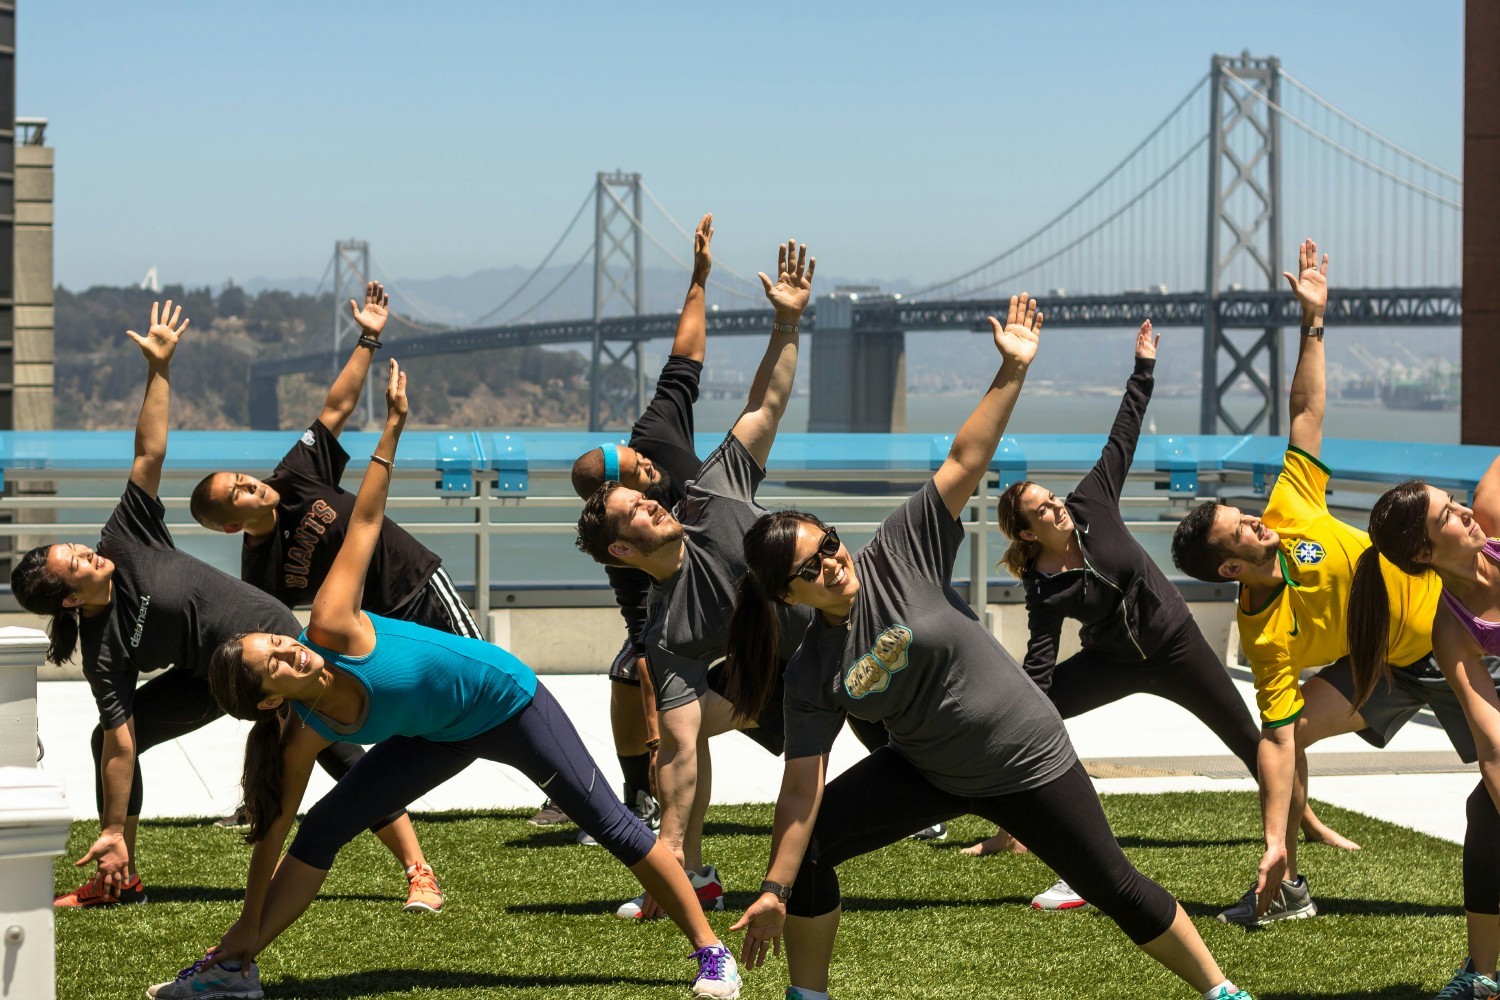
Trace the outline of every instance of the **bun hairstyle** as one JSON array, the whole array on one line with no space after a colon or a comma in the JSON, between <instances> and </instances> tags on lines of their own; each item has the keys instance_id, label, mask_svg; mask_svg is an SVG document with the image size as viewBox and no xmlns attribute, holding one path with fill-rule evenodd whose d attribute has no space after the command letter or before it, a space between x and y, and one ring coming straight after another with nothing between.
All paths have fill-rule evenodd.
<instances>
[{"instance_id":1,"label":"bun hairstyle","mask_svg":"<svg viewBox=\"0 0 1500 1000\"><path fill-rule=\"evenodd\" d=\"M726 632L725 696L741 719L755 719L763 713L779 678L779 624L776 605L787 595L787 577L791 574L799 525L809 524L824 532L828 526L813 514L791 510L762 515L746 533L743 544L747 570L739 582L733 612Z\"/></svg>"},{"instance_id":2,"label":"bun hairstyle","mask_svg":"<svg viewBox=\"0 0 1500 1000\"><path fill-rule=\"evenodd\" d=\"M1369 527L1371 545L1359 557L1351 586L1346 627L1355 688L1353 706L1357 710L1370 697L1379 681L1391 684L1390 645L1390 605L1380 561L1382 557L1402 572L1417 577L1432 571L1426 561L1431 555L1431 544L1426 532L1426 518L1430 500L1426 482L1415 478L1402 483L1383 494L1372 508Z\"/></svg>"}]
</instances>

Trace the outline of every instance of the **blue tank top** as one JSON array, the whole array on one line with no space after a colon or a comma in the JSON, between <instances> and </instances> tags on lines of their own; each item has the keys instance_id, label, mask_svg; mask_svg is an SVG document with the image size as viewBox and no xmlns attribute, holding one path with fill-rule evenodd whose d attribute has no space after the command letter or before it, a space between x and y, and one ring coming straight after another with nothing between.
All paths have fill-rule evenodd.
<instances>
[{"instance_id":1,"label":"blue tank top","mask_svg":"<svg viewBox=\"0 0 1500 1000\"><path fill-rule=\"evenodd\" d=\"M293 702L293 709L308 726L331 741L372 744L399 734L442 742L460 741L478 735L510 719L530 703L537 687L537 676L512 653L481 640L457 636L420 625L368 614L376 633L376 649L361 657L338 653L310 641L304 630L300 641L358 680L368 692L368 713L354 731L339 731L300 703Z\"/></svg>"},{"instance_id":2,"label":"blue tank top","mask_svg":"<svg viewBox=\"0 0 1500 1000\"><path fill-rule=\"evenodd\" d=\"M1485 653L1492 655L1500 655L1500 623L1491 623L1474 614L1454 596L1444 589L1441 595L1443 602L1454 616L1465 628ZM1488 539L1483 552L1492 562L1500 563L1500 540Z\"/></svg>"}]
</instances>

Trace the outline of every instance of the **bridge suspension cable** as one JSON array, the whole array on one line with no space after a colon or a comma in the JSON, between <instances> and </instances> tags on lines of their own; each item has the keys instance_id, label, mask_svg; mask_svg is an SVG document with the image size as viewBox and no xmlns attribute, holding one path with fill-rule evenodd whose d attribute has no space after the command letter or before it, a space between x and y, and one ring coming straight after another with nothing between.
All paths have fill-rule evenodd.
<instances>
[{"instance_id":1,"label":"bridge suspension cable","mask_svg":"<svg viewBox=\"0 0 1500 1000\"><path fill-rule=\"evenodd\" d=\"M959 275L915 292L914 296L926 296L964 281L1010 257L1053 229L1119 174L1164 130L1204 87L1209 78L1206 73L1154 129L1094 185L1056 215L1030 234L1006 250L977 266ZM1201 145L1201 138L1193 148ZM993 282L985 287L993 287Z\"/></svg>"},{"instance_id":2,"label":"bridge suspension cable","mask_svg":"<svg viewBox=\"0 0 1500 1000\"><path fill-rule=\"evenodd\" d=\"M665 207L643 181L640 186L649 200L674 228L683 236L691 240L694 233L681 224ZM748 276L728 265L716 256L714 263L715 269L721 269L752 286L758 285L758 279Z\"/></svg>"},{"instance_id":3,"label":"bridge suspension cable","mask_svg":"<svg viewBox=\"0 0 1500 1000\"><path fill-rule=\"evenodd\" d=\"M1248 84L1227 68L1222 71L1232 81L1279 116L1297 126L1326 145L1362 166L1419 195L1451 208L1462 210L1462 204L1431 191L1383 167L1334 140L1272 101L1256 88ZM1358 127L1379 139L1378 135L1363 127Z\"/></svg>"},{"instance_id":4,"label":"bridge suspension cable","mask_svg":"<svg viewBox=\"0 0 1500 1000\"><path fill-rule=\"evenodd\" d=\"M631 211L611 188L607 187L602 189L614 203L620 213L673 262L683 269L691 272L691 265L680 258L671 250L639 219ZM710 277L707 284L729 295L749 301L760 301L759 297L749 295L724 284Z\"/></svg>"},{"instance_id":5,"label":"bridge suspension cable","mask_svg":"<svg viewBox=\"0 0 1500 1000\"><path fill-rule=\"evenodd\" d=\"M1374 130L1369 128L1332 104L1282 69L1279 75L1316 103L1359 131L1400 155L1449 181L1462 185L1462 178L1451 173L1393 142Z\"/></svg>"}]
</instances>

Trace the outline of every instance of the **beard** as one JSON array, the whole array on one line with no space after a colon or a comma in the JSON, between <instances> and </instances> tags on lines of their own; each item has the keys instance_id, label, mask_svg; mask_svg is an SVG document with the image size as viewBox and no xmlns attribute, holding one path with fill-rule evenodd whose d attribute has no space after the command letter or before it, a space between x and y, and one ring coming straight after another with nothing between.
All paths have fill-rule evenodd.
<instances>
[{"instance_id":1,"label":"beard","mask_svg":"<svg viewBox=\"0 0 1500 1000\"><path fill-rule=\"evenodd\" d=\"M675 518L671 518L654 531L642 531L637 534L633 532L628 536L622 534L621 539L632 546L643 556L650 556L664 546L680 541L683 536L683 527Z\"/></svg>"},{"instance_id":2,"label":"beard","mask_svg":"<svg viewBox=\"0 0 1500 1000\"><path fill-rule=\"evenodd\" d=\"M670 509L673 505L671 494L674 484L672 478L666 470L657 466L658 480L643 491L642 495L648 499L655 501Z\"/></svg>"}]
</instances>

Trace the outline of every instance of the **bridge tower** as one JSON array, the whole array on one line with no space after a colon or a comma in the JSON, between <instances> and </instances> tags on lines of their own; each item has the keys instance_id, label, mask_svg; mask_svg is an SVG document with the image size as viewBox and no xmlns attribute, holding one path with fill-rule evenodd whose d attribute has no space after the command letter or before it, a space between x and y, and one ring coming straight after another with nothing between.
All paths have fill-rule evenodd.
<instances>
[{"instance_id":1,"label":"bridge tower","mask_svg":"<svg viewBox=\"0 0 1500 1000\"><path fill-rule=\"evenodd\" d=\"M593 297L593 332L590 373L589 430L598 432L608 426L632 425L646 405L641 341L610 338L603 323L609 313L639 316L644 312L640 173L599 172L596 185L595 254Z\"/></svg>"},{"instance_id":2,"label":"bridge tower","mask_svg":"<svg viewBox=\"0 0 1500 1000\"><path fill-rule=\"evenodd\" d=\"M1282 327L1273 325L1250 333L1249 339L1233 340L1221 322L1219 299L1230 282L1276 290L1281 284L1280 117L1266 102L1280 106L1279 59L1252 57L1247 51L1239 56L1214 55L1211 60L1208 202L1205 291L1206 301L1203 347L1200 434L1219 434L1221 422L1230 433L1282 433L1283 367ZM1248 420L1240 420L1225 407L1227 393L1243 376L1248 378L1261 397L1261 405ZM1256 91L1250 94L1236 79Z\"/></svg>"},{"instance_id":3,"label":"bridge tower","mask_svg":"<svg viewBox=\"0 0 1500 1000\"><path fill-rule=\"evenodd\" d=\"M370 254L368 241L351 239L336 242L332 261L333 315L331 354L330 383L342 368L361 332L349 309L348 303L351 299L362 305L364 301L365 289L370 279ZM374 422L372 379L367 377L364 389L364 422L368 426Z\"/></svg>"}]
</instances>

